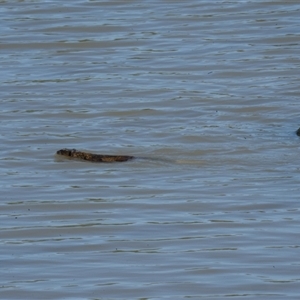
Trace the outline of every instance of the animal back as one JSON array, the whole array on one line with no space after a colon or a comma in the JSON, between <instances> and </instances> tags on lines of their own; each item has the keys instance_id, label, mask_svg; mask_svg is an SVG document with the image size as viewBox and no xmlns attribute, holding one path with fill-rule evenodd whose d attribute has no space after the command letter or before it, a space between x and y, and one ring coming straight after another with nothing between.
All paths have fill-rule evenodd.
<instances>
[{"instance_id":1,"label":"animal back","mask_svg":"<svg viewBox=\"0 0 300 300\"><path fill-rule=\"evenodd\" d=\"M65 149L58 150L56 154L64 156L70 158L78 159L93 162L101 162L105 163L118 162L124 162L130 160L134 158L133 156L121 155L105 155L97 154L86 152L79 151L75 149L69 149L65 148Z\"/></svg>"}]
</instances>

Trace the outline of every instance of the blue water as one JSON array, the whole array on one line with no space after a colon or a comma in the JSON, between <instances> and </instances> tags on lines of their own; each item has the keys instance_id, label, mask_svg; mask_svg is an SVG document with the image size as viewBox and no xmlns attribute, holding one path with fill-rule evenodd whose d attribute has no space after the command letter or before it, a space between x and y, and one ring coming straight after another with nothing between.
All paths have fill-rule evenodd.
<instances>
[{"instance_id":1,"label":"blue water","mask_svg":"<svg viewBox=\"0 0 300 300\"><path fill-rule=\"evenodd\" d=\"M299 3L259 2L194 1L184 2L87 1L57 2L8 1L1 3L0 59L2 68L0 98L1 179L0 184L0 294L2 299L214 299L222 298L247 299L298 299L300 294L299 283L299 170L298 157L300 141L295 132L299 126ZM134 155L138 158L127 163L99 164L69 160L54 155L60 148L71 148L98 153Z\"/></svg>"}]
</instances>

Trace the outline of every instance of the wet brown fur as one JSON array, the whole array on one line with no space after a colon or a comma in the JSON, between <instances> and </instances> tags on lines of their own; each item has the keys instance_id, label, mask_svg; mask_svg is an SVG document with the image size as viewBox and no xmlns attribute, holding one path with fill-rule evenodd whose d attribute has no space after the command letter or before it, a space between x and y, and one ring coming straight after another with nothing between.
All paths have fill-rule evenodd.
<instances>
[{"instance_id":1,"label":"wet brown fur","mask_svg":"<svg viewBox=\"0 0 300 300\"><path fill-rule=\"evenodd\" d=\"M133 156L117 155L104 155L96 154L85 152L78 151L75 149L60 149L62 150L58 150L56 154L72 158L84 160L92 162L108 163L113 162L124 162L130 160L134 158Z\"/></svg>"}]
</instances>

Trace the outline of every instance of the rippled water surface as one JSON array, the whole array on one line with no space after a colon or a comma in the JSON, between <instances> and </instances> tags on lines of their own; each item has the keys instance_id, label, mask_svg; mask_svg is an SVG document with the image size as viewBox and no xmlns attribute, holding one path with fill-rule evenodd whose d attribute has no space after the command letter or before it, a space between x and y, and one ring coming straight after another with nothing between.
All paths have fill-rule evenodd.
<instances>
[{"instance_id":1,"label":"rippled water surface","mask_svg":"<svg viewBox=\"0 0 300 300\"><path fill-rule=\"evenodd\" d=\"M295 1L35 1L0 1L1 118L0 245L0 299L237 299L299 299L300 293L299 139L294 132L299 127L300 5ZM73 148L97 153L135 155L137 159L125 163L99 164L65 159L54 154L61 148Z\"/></svg>"}]
</instances>

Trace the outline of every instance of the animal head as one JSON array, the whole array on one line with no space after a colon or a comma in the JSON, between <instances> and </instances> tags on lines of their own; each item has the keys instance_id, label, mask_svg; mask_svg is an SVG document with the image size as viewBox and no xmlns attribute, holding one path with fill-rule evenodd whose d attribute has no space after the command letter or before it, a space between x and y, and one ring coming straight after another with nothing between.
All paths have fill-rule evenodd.
<instances>
[{"instance_id":1,"label":"animal head","mask_svg":"<svg viewBox=\"0 0 300 300\"><path fill-rule=\"evenodd\" d=\"M69 149L65 148L65 149L58 150L57 153L59 155L69 156L73 156L76 151L77 153L77 150L75 149Z\"/></svg>"}]
</instances>

